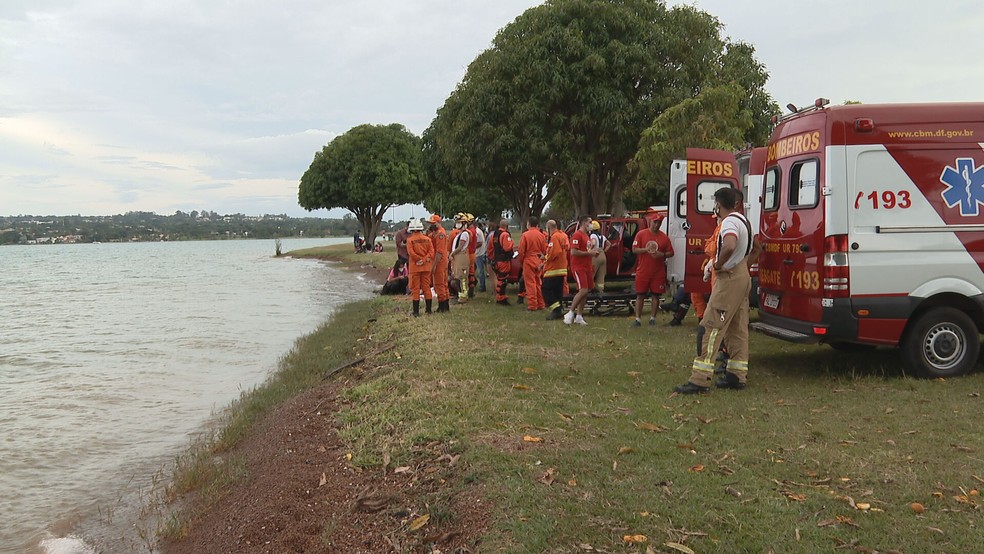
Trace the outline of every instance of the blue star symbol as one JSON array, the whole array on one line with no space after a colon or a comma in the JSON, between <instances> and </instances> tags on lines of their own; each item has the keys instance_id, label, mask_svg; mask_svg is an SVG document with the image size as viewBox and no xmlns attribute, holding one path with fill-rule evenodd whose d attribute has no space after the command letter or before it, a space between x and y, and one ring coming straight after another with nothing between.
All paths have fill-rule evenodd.
<instances>
[{"instance_id":1,"label":"blue star symbol","mask_svg":"<svg viewBox=\"0 0 984 554\"><path fill-rule=\"evenodd\" d=\"M971 158L957 158L955 162L956 167L947 166L941 174L940 181L948 186L941 194L948 206L952 208L959 205L961 216L977 216L979 212L979 205L984 203L984 166L975 167L975 161Z\"/></svg>"}]
</instances>

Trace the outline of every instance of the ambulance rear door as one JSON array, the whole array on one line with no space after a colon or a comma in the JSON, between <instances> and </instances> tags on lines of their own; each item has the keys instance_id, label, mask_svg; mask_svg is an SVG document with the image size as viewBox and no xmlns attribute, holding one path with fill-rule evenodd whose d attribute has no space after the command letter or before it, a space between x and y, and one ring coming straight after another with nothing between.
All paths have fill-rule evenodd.
<instances>
[{"instance_id":1,"label":"ambulance rear door","mask_svg":"<svg viewBox=\"0 0 984 554\"><path fill-rule=\"evenodd\" d=\"M710 294L710 283L703 281L704 244L716 228L717 222L713 215L714 194L718 189L729 187L740 190L739 176L735 155L730 151L688 148L685 166L686 174L686 187L682 190L677 190L670 203L678 210L678 217L684 220L686 243L686 251L675 250L675 257L685 253L685 276L684 281L686 290L692 293Z\"/></svg>"},{"instance_id":2,"label":"ambulance rear door","mask_svg":"<svg viewBox=\"0 0 984 554\"><path fill-rule=\"evenodd\" d=\"M788 318L800 322L800 331L812 330L811 325L820 323L823 317L822 298L824 294L823 267L825 248L825 164L823 149L826 114L821 111L785 122L775 132L768 151L764 180L760 238L764 250L759 262L760 310L765 314Z\"/></svg>"}]
</instances>

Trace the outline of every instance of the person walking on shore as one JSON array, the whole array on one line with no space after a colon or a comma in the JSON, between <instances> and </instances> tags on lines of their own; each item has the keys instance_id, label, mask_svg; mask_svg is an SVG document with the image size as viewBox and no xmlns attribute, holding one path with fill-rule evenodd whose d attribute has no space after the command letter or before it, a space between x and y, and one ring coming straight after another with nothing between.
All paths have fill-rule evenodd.
<instances>
[{"instance_id":1,"label":"person walking on shore","mask_svg":"<svg viewBox=\"0 0 984 554\"><path fill-rule=\"evenodd\" d=\"M435 255L433 241L423 233L423 223L417 218L411 220L408 228L411 233L407 241L408 252L410 264L410 293L412 300L412 313L414 317L419 316L420 296L424 296L426 307L426 313L432 313L432 301L431 282L433 274L433 264Z\"/></svg>"}]
</instances>

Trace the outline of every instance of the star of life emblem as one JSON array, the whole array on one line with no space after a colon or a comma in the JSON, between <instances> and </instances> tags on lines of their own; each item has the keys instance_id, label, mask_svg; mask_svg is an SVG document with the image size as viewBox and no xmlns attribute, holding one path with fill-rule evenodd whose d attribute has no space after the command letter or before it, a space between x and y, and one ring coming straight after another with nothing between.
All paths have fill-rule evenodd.
<instances>
[{"instance_id":1,"label":"star of life emblem","mask_svg":"<svg viewBox=\"0 0 984 554\"><path fill-rule=\"evenodd\" d=\"M953 167L949 166L945 167L940 176L940 181L948 187L940 194L949 208L959 206L961 217L978 216L980 205L984 204L984 166L976 166L974 158L957 158Z\"/></svg>"}]
</instances>

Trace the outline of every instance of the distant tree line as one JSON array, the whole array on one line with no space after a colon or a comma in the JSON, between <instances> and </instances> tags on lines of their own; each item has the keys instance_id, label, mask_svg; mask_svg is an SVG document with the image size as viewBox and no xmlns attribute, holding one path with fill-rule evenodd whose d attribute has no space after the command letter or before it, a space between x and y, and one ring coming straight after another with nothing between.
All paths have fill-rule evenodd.
<instances>
[{"instance_id":1,"label":"distant tree line","mask_svg":"<svg viewBox=\"0 0 984 554\"><path fill-rule=\"evenodd\" d=\"M339 219L330 219L313 217L295 218L284 215L249 216L242 214L221 214L209 211L193 211L189 213L178 211L171 215L161 215L150 212L128 212L124 214L104 216L38 216L32 215L0 216L0 245L41 243L167 241L237 239L268 239L272 238L350 236L362 230L361 225L351 213ZM392 226L384 224L387 229Z\"/></svg>"}]
</instances>

